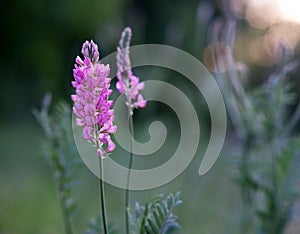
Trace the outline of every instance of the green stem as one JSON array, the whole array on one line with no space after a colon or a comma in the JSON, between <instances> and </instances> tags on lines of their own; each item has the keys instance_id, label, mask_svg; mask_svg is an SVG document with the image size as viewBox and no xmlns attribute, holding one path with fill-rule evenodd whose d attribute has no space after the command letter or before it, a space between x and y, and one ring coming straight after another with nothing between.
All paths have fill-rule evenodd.
<instances>
[{"instance_id":1,"label":"green stem","mask_svg":"<svg viewBox=\"0 0 300 234\"><path fill-rule=\"evenodd\" d=\"M129 221L128 212L127 210L129 206L130 195L129 192L130 183L131 171L133 163L133 146L134 132L133 121L133 117L130 112L130 109L129 111L129 126L131 135L130 140L130 154L128 170L127 178L127 182L125 196L125 208L126 226L126 234L129 234Z\"/></svg>"},{"instance_id":2,"label":"green stem","mask_svg":"<svg viewBox=\"0 0 300 234\"><path fill-rule=\"evenodd\" d=\"M103 178L104 175L103 170L103 158L101 157L99 157L100 176L100 182L99 186L100 198L101 205L102 219L103 224L104 234L106 234L108 233L107 228L106 216L105 199L104 183Z\"/></svg>"}]
</instances>

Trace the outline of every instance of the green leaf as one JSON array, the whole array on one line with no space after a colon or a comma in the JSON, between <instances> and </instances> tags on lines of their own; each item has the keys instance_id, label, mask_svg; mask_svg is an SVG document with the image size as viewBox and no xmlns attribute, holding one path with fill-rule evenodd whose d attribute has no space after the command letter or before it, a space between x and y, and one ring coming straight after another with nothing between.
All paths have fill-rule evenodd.
<instances>
[{"instance_id":1,"label":"green leaf","mask_svg":"<svg viewBox=\"0 0 300 234\"><path fill-rule=\"evenodd\" d=\"M155 221L156 220L154 220L150 217L146 219L148 220L147 221L150 226L153 233L159 233L159 229Z\"/></svg>"},{"instance_id":2,"label":"green leaf","mask_svg":"<svg viewBox=\"0 0 300 234\"><path fill-rule=\"evenodd\" d=\"M180 228L180 226L177 222L176 217L173 213L174 208L182 203L179 191L175 196L171 194L164 198L160 193L160 195L156 195L147 200L144 206L137 203L139 212L134 212L130 206L129 212L130 224L134 224L131 226L131 230L140 230L137 232L131 232L134 233L147 234L145 233L154 234L164 234L168 233L169 234Z\"/></svg>"},{"instance_id":3,"label":"green leaf","mask_svg":"<svg viewBox=\"0 0 300 234\"><path fill-rule=\"evenodd\" d=\"M157 210L153 210L153 215L156 223L160 228L162 225L162 220L161 219L163 216L160 217L159 214Z\"/></svg>"}]
</instances>

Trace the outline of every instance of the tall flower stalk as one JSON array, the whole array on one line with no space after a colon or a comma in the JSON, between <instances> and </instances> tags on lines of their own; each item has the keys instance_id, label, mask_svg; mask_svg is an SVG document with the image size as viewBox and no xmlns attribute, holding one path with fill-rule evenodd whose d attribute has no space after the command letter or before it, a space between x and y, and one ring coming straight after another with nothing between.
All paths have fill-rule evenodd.
<instances>
[{"instance_id":1,"label":"tall flower stalk","mask_svg":"<svg viewBox=\"0 0 300 234\"><path fill-rule=\"evenodd\" d=\"M130 154L129 163L128 167L129 169L127 177L127 182L125 196L125 206L126 228L126 233L129 234L129 219L127 210L129 206L129 199L130 201L129 192L131 171L133 164L133 143L134 135L133 112L134 108L144 108L147 103L139 92L144 89L144 83L140 81L138 77L134 76L131 69L131 65L129 53L130 41L131 41L132 33L131 29L127 26L122 33L117 50L117 66L118 70L116 87L120 93L124 93L126 98L126 104L128 108L129 122L129 126L131 135L130 142Z\"/></svg>"},{"instance_id":2,"label":"tall flower stalk","mask_svg":"<svg viewBox=\"0 0 300 234\"><path fill-rule=\"evenodd\" d=\"M72 81L72 85L76 90L76 94L71 96L74 103L73 111L76 116L76 124L83 127L82 133L82 137L86 140L91 143L93 147L96 147L99 158L100 180L100 197L102 220L105 234L107 234L107 228L104 190L103 171L103 160L115 149L115 145L111 138L110 134L114 134L117 129L113 124L114 118L114 112L111 108L113 101L108 99L112 92L109 88L111 79L108 77L110 70L109 65L104 65L99 62L99 57L98 46L92 41L86 41L82 47L82 53L85 59L81 59L78 55L76 58L76 63L73 71L74 81Z\"/></svg>"}]
</instances>

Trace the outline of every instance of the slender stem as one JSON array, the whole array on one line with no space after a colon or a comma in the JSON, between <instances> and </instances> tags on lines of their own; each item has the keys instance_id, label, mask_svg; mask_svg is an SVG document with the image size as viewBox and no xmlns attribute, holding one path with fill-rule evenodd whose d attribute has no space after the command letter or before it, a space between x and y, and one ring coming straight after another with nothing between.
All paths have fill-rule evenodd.
<instances>
[{"instance_id":1,"label":"slender stem","mask_svg":"<svg viewBox=\"0 0 300 234\"><path fill-rule=\"evenodd\" d=\"M98 156L99 158L99 171L100 169L99 176L99 188L100 204L100 208L102 215L102 220L104 232L104 234L106 234L108 233L107 229L106 214L105 199L104 182L103 177L104 179L103 159L103 157L102 156ZM99 134L99 130L97 126L95 126L94 129L94 133L95 139ZM100 147L99 142L100 141L96 140L96 145L98 150Z\"/></svg>"},{"instance_id":2,"label":"slender stem","mask_svg":"<svg viewBox=\"0 0 300 234\"><path fill-rule=\"evenodd\" d=\"M129 109L129 126L131 135L130 140L130 154L128 170L127 178L127 182L125 196L125 208L126 226L126 234L129 234L129 219L127 210L129 205L130 196L129 192L131 172L132 167L133 163L133 146L134 132L133 121L133 117Z\"/></svg>"},{"instance_id":3,"label":"slender stem","mask_svg":"<svg viewBox=\"0 0 300 234\"><path fill-rule=\"evenodd\" d=\"M108 233L107 228L106 215L105 198L104 184L103 177L104 176L103 169L103 158L101 157L99 157L100 176L99 186L100 196L101 208L102 216L102 220L103 224L104 234L106 234Z\"/></svg>"}]
</instances>

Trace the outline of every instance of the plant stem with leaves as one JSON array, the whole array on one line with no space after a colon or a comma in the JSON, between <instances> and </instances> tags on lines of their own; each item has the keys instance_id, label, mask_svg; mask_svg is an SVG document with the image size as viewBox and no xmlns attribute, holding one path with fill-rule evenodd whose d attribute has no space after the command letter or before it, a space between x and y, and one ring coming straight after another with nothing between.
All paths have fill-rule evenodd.
<instances>
[{"instance_id":1,"label":"plant stem with leaves","mask_svg":"<svg viewBox=\"0 0 300 234\"><path fill-rule=\"evenodd\" d=\"M144 83L140 82L139 78L132 74L131 63L129 53L130 43L132 35L131 29L127 26L122 33L117 50L117 63L118 71L117 76L118 80L116 84L116 87L120 93L124 93L126 98L126 104L128 108L129 121L130 135L130 154L128 172L127 178L127 182L125 194L125 208L126 230L126 234L129 234L129 219L128 217L129 197L130 179L133 162L133 143L134 139L133 118L133 113L134 109L139 108L144 108L147 102L139 92L144 88Z\"/></svg>"},{"instance_id":2,"label":"plant stem with leaves","mask_svg":"<svg viewBox=\"0 0 300 234\"><path fill-rule=\"evenodd\" d=\"M71 85L75 88L76 94L70 96L74 103L73 111L76 116L76 124L82 127L82 137L90 143L92 147L96 148L99 159L100 181L100 200L101 206L100 210L102 214L103 224L105 234L107 234L106 213L105 205L103 173L103 159L109 155L115 148L115 145L111 138L111 134L113 134L117 131L117 127L113 125L114 116L114 112L111 108L113 104L113 101L108 99L112 92L110 85L111 80L108 76L110 72L109 65L102 64L99 60L99 54L98 45L91 40L84 43L81 51L84 58L77 56L75 60L74 70L73 71L74 80Z\"/></svg>"}]
</instances>

